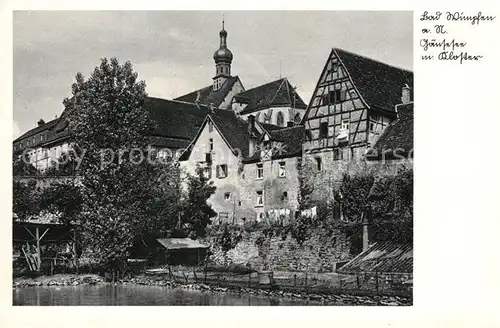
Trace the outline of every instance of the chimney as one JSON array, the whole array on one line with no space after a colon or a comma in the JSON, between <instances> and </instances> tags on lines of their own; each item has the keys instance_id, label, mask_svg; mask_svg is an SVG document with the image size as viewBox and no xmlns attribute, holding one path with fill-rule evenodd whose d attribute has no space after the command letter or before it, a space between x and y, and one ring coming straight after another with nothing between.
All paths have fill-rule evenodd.
<instances>
[{"instance_id":1,"label":"chimney","mask_svg":"<svg viewBox=\"0 0 500 328\"><path fill-rule=\"evenodd\" d=\"M42 119L40 119L37 123L38 127L43 126L45 123L46 122Z\"/></svg>"},{"instance_id":2,"label":"chimney","mask_svg":"<svg viewBox=\"0 0 500 328\"><path fill-rule=\"evenodd\" d=\"M214 112L215 108L214 104L211 102L209 105L209 110L212 114Z\"/></svg>"},{"instance_id":3,"label":"chimney","mask_svg":"<svg viewBox=\"0 0 500 328\"><path fill-rule=\"evenodd\" d=\"M363 243L363 252L369 249L369 227L371 219L371 206L369 205L365 205L365 210L364 212L362 225L363 229L362 235Z\"/></svg>"},{"instance_id":4,"label":"chimney","mask_svg":"<svg viewBox=\"0 0 500 328\"><path fill-rule=\"evenodd\" d=\"M293 127L294 126L294 122L290 121L287 122L287 127Z\"/></svg>"},{"instance_id":5,"label":"chimney","mask_svg":"<svg viewBox=\"0 0 500 328\"><path fill-rule=\"evenodd\" d=\"M403 104L407 104L411 101L410 88L407 84L405 84L402 89L402 93L401 100Z\"/></svg>"},{"instance_id":6,"label":"chimney","mask_svg":"<svg viewBox=\"0 0 500 328\"><path fill-rule=\"evenodd\" d=\"M255 116L251 115L249 115L248 118L248 131L247 131L250 136L252 135L255 124Z\"/></svg>"}]
</instances>

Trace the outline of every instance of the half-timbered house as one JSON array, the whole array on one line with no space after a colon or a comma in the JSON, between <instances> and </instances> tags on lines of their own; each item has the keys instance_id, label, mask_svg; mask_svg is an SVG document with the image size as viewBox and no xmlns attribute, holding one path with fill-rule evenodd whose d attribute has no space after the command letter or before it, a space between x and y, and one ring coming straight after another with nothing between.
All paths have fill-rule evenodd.
<instances>
[{"instance_id":1,"label":"half-timbered house","mask_svg":"<svg viewBox=\"0 0 500 328\"><path fill-rule=\"evenodd\" d=\"M343 50L333 48L322 71L302 122L305 126L306 138L303 147L304 165L310 166L316 173L318 197L330 197L328 190L332 191L344 172L349 171L350 167L356 167L353 162L363 160L367 150L371 148L390 123L397 118L396 105L412 102L413 73L408 71Z\"/></svg>"}]
</instances>

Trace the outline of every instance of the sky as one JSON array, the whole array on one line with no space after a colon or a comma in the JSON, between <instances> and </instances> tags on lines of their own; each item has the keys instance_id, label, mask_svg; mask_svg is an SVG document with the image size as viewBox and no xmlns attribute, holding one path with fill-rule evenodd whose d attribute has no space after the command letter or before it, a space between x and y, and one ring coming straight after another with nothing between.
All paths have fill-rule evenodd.
<instances>
[{"instance_id":1,"label":"sky","mask_svg":"<svg viewBox=\"0 0 500 328\"><path fill-rule=\"evenodd\" d=\"M14 100L13 113L14 138L34 127L40 118L48 121L61 114L63 98L71 96L71 86L78 71L88 76L100 62L100 58L116 57L122 62L130 60L140 79L146 82L146 90L150 96L171 99L212 84L212 78L215 74L215 65L212 57L219 44L219 33L223 14L228 35L228 48L233 52L232 75L238 75L246 89L275 80L280 77L287 77L304 101L308 102L332 47L340 48L402 68L413 70L413 20L411 12L386 12L284 11L148 11L16 11L13 17Z\"/></svg>"}]
</instances>

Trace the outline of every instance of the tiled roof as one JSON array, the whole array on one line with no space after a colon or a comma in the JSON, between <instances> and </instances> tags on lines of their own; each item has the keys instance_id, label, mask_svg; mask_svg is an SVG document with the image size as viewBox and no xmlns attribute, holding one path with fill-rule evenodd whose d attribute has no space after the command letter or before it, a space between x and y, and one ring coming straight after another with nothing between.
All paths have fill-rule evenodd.
<instances>
[{"instance_id":1,"label":"tiled roof","mask_svg":"<svg viewBox=\"0 0 500 328\"><path fill-rule=\"evenodd\" d=\"M401 95L403 86L408 85L413 91L413 72L399 68L356 54L340 49L334 47L333 51L341 61L352 79L354 84L359 91L362 97L370 107L375 107L387 111L394 112L394 105L401 103Z\"/></svg>"},{"instance_id":2,"label":"tiled roof","mask_svg":"<svg viewBox=\"0 0 500 328\"><path fill-rule=\"evenodd\" d=\"M243 114L247 114L259 110L273 106L295 106L295 108L306 108L307 106L293 88L292 86L286 78L283 78L251 89L250 89L235 95L234 99L239 102L248 104L246 108L240 112Z\"/></svg>"},{"instance_id":3,"label":"tiled roof","mask_svg":"<svg viewBox=\"0 0 500 328\"><path fill-rule=\"evenodd\" d=\"M248 156L249 139L247 122L239 117L231 110L216 109L208 114L204 122L191 142L191 146L193 146L205 125L208 120L212 121L215 127L220 133L223 138L228 144L232 150L236 151L239 149L243 157ZM187 149L181 156L181 160L188 160L192 147Z\"/></svg>"},{"instance_id":4,"label":"tiled roof","mask_svg":"<svg viewBox=\"0 0 500 328\"><path fill-rule=\"evenodd\" d=\"M302 149L302 145L304 141L305 137L305 133L304 126L296 126L294 127L285 128L277 130L270 131L271 136L271 140L282 142L285 147L283 155L276 154L273 158L278 158L288 156L296 155L301 153Z\"/></svg>"},{"instance_id":5,"label":"tiled roof","mask_svg":"<svg viewBox=\"0 0 500 328\"><path fill-rule=\"evenodd\" d=\"M398 118L390 124L379 138L373 148L376 150L376 154L380 155L385 151L393 150L399 149L397 153L405 154L413 150L413 103L397 106Z\"/></svg>"},{"instance_id":6,"label":"tiled roof","mask_svg":"<svg viewBox=\"0 0 500 328\"><path fill-rule=\"evenodd\" d=\"M239 78L238 76L228 78L219 90L213 91L213 85L208 86L179 97L175 98L174 100L192 103L195 103L198 98L199 93L199 103L208 106L211 102L216 107L220 106L223 101L235 83Z\"/></svg>"},{"instance_id":7,"label":"tiled roof","mask_svg":"<svg viewBox=\"0 0 500 328\"><path fill-rule=\"evenodd\" d=\"M163 147L180 148L186 147L196 134L209 110L207 106L188 103L151 97L147 97L144 106L150 114L150 118L156 123L156 128L151 134L151 141L154 145ZM59 119L54 120L47 123L43 126L30 130L14 142L33 135L49 128L53 128L54 132L44 143L44 146L57 141L66 139L70 137L70 133L65 118L69 110L65 110Z\"/></svg>"},{"instance_id":8,"label":"tiled roof","mask_svg":"<svg viewBox=\"0 0 500 328\"><path fill-rule=\"evenodd\" d=\"M144 105L150 114L150 118L156 123L156 128L151 135L153 137L165 137L185 140L189 141L194 138L205 117L209 111L208 107L201 105L197 106L196 104L150 97L148 97Z\"/></svg>"},{"instance_id":9,"label":"tiled roof","mask_svg":"<svg viewBox=\"0 0 500 328\"><path fill-rule=\"evenodd\" d=\"M304 126L297 126L284 128L275 126L273 126L279 128L271 130L267 129L272 141L281 143L280 145L280 149L276 149L273 152L272 159L276 159L292 157L299 156L302 152L302 145L305 139L305 131ZM245 159L245 162L251 162L260 161L260 153L256 152L252 157Z\"/></svg>"},{"instance_id":10,"label":"tiled roof","mask_svg":"<svg viewBox=\"0 0 500 328\"><path fill-rule=\"evenodd\" d=\"M39 133L48 130L52 129L59 121L58 117L55 119L50 121L41 126L38 126L26 132L14 140L13 142L16 143L22 140L26 139Z\"/></svg>"},{"instance_id":11,"label":"tiled roof","mask_svg":"<svg viewBox=\"0 0 500 328\"><path fill-rule=\"evenodd\" d=\"M227 110L216 110L209 114L209 116L218 130L229 144L233 150L239 149L244 157L248 155L249 142L248 127L248 123L244 120L238 117L233 111Z\"/></svg>"},{"instance_id":12,"label":"tiled roof","mask_svg":"<svg viewBox=\"0 0 500 328\"><path fill-rule=\"evenodd\" d=\"M337 271L341 273L356 273L363 272L372 273L376 272L381 273L413 273L413 244L398 244L390 242L381 242L375 244L367 250L361 253Z\"/></svg>"}]
</instances>

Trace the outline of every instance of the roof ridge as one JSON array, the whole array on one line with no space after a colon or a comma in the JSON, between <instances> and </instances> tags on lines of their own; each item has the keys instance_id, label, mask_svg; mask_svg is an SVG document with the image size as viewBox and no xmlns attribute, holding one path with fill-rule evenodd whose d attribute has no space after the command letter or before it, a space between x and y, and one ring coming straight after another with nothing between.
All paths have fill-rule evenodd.
<instances>
[{"instance_id":1,"label":"roof ridge","mask_svg":"<svg viewBox=\"0 0 500 328\"><path fill-rule=\"evenodd\" d=\"M335 47L331 48L337 53L338 56L337 50L353 55L359 57L369 60L388 66L399 70L408 72L413 74L413 71L390 64L387 63L376 59L350 51L341 48Z\"/></svg>"},{"instance_id":2,"label":"roof ridge","mask_svg":"<svg viewBox=\"0 0 500 328\"><path fill-rule=\"evenodd\" d=\"M254 89L260 88L274 83L279 81L282 80L287 79L285 78L279 78L281 79L273 80L273 81L262 84L243 91L237 94L238 95L239 95L248 91L250 91Z\"/></svg>"},{"instance_id":3,"label":"roof ridge","mask_svg":"<svg viewBox=\"0 0 500 328\"><path fill-rule=\"evenodd\" d=\"M190 102L173 99L167 99L155 97L148 96L148 98L152 99L156 99L171 102L185 104L189 104L189 105L207 107L207 108L210 106L202 104L198 104Z\"/></svg>"}]
</instances>

